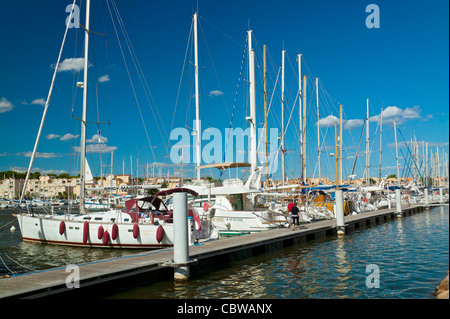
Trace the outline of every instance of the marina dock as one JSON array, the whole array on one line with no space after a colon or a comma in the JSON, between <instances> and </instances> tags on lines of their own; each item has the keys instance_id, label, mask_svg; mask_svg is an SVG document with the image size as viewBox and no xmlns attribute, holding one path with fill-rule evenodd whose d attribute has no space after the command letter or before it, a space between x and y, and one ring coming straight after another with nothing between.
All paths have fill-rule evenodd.
<instances>
[{"instance_id":1,"label":"marina dock","mask_svg":"<svg viewBox=\"0 0 450 319\"><path fill-rule=\"evenodd\" d=\"M127 256L81 264L76 267L61 267L0 279L0 298L23 298L30 299L47 297L88 296L98 297L118 291L124 290L158 281L169 280L173 277L173 268L167 267L164 263L173 259L173 248L145 252ZM189 247L189 254L191 259L197 262L189 267L191 276L195 276L198 271L225 265L226 263L281 249L285 247L331 236L336 236L336 220L332 219L305 224L303 229L293 231L287 228L271 230L263 232L227 238ZM398 218L395 208L345 216L345 233L348 234L357 229L384 223ZM402 209L402 217L406 217L426 210L425 206L411 206ZM79 272L79 288L69 288L74 269Z\"/></svg>"}]
</instances>

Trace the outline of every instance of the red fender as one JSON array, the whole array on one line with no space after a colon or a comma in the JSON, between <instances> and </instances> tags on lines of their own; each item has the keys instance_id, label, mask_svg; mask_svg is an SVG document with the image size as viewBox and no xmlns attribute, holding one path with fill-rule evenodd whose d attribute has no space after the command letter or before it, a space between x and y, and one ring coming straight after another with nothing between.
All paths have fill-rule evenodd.
<instances>
[{"instance_id":1,"label":"red fender","mask_svg":"<svg viewBox=\"0 0 450 319\"><path fill-rule=\"evenodd\" d=\"M98 239L102 239L104 234L104 229L101 225L98 229Z\"/></svg>"},{"instance_id":2,"label":"red fender","mask_svg":"<svg viewBox=\"0 0 450 319\"><path fill-rule=\"evenodd\" d=\"M63 235L65 231L65 222L63 221L62 220L59 227L59 231L60 235Z\"/></svg>"},{"instance_id":3,"label":"red fender","mask_svg":"<svg viewBox=\"0 0 450 319\"><path fill-rule=\"evenodd\" d=\"M110 240L110 236L108 231L105 231L103 235L103 243L106 247L108 245Z\"/></svg>"},{"instance_id":4,"label":"red fender","mask_svg":"<svg viewBox=\"0 0 450 319\"><path fill-rule=\"evenodd\" d=\"M112 228L112 232L111 236L112 240L116 240L116 239L118 235L118 226L117 224L113 224Z\"/></svg>"},{"instance_id":5,"label":"red fender","mask_svg":"<svg viewBox=\"0 0 450 319\"><path fill-rule=\"evenodd\" d=\"M84 223L83 234L83 243L86 244L88 240L89 236L89 224L86 220Z\"/></svg>"},{"instance_id":6,"label":"red fender","mask_svg":"<svg viewBox=\"0 0 450 319\"><path fill-rule=\"evenodd\" d=\"M133 237L136 238L139 236L139 226L136 222L133 227Z\"/></svg>"},{"instance_id":7,"label":"red fender","mask_svg":"<svg viewBox=\"0 0 450 319\"><path fill-rule=\"evenodd\" d=\"M162 226L160 224L159 226L156 233L156 238L158 243L160 243L162 240L164 236L164 230Z\"/></svg>"}]
</instances>

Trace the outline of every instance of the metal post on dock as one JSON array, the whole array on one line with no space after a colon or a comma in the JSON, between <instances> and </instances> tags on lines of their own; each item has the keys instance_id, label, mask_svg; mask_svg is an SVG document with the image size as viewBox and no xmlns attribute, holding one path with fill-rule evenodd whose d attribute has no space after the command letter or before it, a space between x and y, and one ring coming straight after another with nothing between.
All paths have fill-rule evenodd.
<instances>
[{"instance_id":1,"label":"metal post on dock","mask_svg":"<svg viewBox=\"0 0 450 319\"><path fill-rule=\"evenodd\" d=\"M429 209L429 195L428 188L425 188L424 191L424 195L425 205L426 209Z\"/></svg>"},{"instance_id":2,"label":"metal post on dock","mask_svg":"<svg viewBox=\"0 0 450 319\"><path fill-rule=\"evenodd\" d=\"M335 215L336 219L337 235L341 236L345 235L345 229L344 214L343 195L343 191L341 190L336 190L335 194L336 202L336 206Z\"/></svg>"},{"instance_id":3,"label":"metal post on dock","mask_svg":"<svg viewBox=\"0 0 450 319\"><path fill-rule=\"evenodd\" d=\"M187 263L189 259L188 233L187 198L187 193L173 193L174 206L173 204L174 212L173 216L174 230L174 264L180 264ZM179 267L174 267L174 281L186 281L189 277L189 266L181 266Z\"/></svg>"},{"instance_id":4,"label":"metal post on dock","mask_svg":"<svg viewBox=\"0 0 450 319\"><path fill-rule=\"evenodd\" d=\"M402 217L402 212L401 197L401 193L400 189L396 189L395 191L396 195L396 211L397 217Z\"/></svg>"},{"instance_id":5,"label":"metal post on dock","mask_svg":"<svg viewBox=\"0 0 450 319\"><path fill-rule=\"evenodd\" d=\"M197 259L190 260L189 255L189 233L188 214L187 193L182 192L173 194L173 221L174 239L173 243L174 253L174 259L159 264L160 267L174 267L174 281L178 283L183 283L188 281L190 274L190 266L198 263Z\"/></svg>"}]
</instances>

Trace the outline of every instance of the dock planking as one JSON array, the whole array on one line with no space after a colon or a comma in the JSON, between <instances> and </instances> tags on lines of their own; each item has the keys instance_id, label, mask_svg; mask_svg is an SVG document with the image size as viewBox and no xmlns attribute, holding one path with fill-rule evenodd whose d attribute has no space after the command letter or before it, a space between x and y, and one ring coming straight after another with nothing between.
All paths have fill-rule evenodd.
<instances>
[{"instance_id":1,"label":"dock planking","mask_svg":"<svg viewBox=\"0 0 450 319\"><path fill-rule=\"evenodd\" d=\"M69 288L65 281L70 279L71 273L70 268L61 267L0 279L0 298L23 298L30 299L46 297L89 296L99 297L103 295L122 290L163 280L169 280L173 275L173 269L162 265L166 262L173 259L173 248L154 250L142 253L81 264L77 265L79 272L79 288ZM336 221L332 219L305 224L305 228L298 230L283 228L213 241L189 247L189 254L191 259L197 259L198 263L192 266L190 271L192 275L201 270L225 265L226 263L246 258L312 240L336 235ZM358 228L397 219L397 215L394 208L354 215L345 216L346 234ZM402 210L402 216L408 216L423 211L425 206L411 206Z\"/></svg>"}]
</instances>

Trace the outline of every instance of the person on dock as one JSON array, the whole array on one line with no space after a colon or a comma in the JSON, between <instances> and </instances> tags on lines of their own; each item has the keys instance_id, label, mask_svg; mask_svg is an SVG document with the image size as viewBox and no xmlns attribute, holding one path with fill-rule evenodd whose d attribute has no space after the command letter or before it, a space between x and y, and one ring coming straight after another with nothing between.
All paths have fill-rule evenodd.
<instances>
[{"instance_id":1,"label":"person on dock","mask_svg":"<svg viewBox=\"0 0 450 319\"><path fill-rule=\"evenodd\" d=\"M300 213L298 206L297 208L297 203L294 203L294 205L291 209L291 213L292 223L293 228L291 229L295 230L295 224L297 224L297 229L301 228L300 227L299 220L299 211Z\"/></svg>"}]
</instances>

